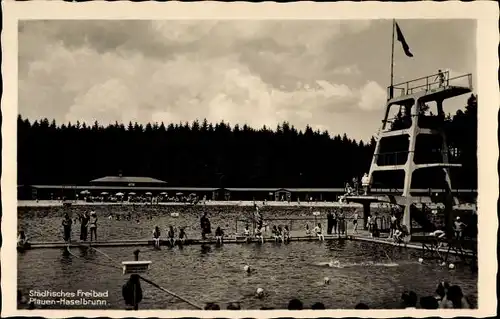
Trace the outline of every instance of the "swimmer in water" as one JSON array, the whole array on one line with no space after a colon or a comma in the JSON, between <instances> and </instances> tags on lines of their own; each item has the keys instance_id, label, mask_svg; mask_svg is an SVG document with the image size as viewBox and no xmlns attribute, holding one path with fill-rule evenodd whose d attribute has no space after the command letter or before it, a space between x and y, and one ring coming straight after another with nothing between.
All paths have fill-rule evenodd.
<instances>
[{"instance_id":1,"label":"swimmer in water","mask_svg":"<svg viewBox=\"0 0 500 319\"><path fill-rule=\"evenodd\" d=\"M324 241L324 235L322 234L322 230L321 223L317 223L319 224L314 228L314 232L320 241Z\"/></svg>"}]
</instances>

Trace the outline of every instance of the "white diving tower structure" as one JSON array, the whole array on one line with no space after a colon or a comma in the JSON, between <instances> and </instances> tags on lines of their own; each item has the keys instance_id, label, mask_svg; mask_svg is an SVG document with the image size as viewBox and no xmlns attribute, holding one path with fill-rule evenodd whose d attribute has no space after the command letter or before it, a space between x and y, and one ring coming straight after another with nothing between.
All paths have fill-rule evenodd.
<instances>
[{"instance_id":1,"label":"white diving tower structure","mask_svg":"<svg viewBox=\"0 0 500 319\"><path fill-rule=\"evenodd\" d=\"M472 92L472 75L468 74L452 78L448 77L450 73L446 71L394 85L388 88L389 93L381 128L378 135L375 151L373 156L369 173L369 189L382 187L394 190L389 194L376 194L369 192L364 195L346 196L347 201L363 204L365 224L367 217L370 212L370 204L375 202L395 204L404 209L401 224L406 226L411 233L411 224L412 218L421 224L423 214L416 207L423 204L436 203L436 199L430 194L424 196L411 191L418 188L431 189L443 189L446 196L442 201L445 207L445 214L446 224L450 225L452 207L459 203L453 195L450 174L450 169L462 165L451 163L453 153L449 150L444 129L445 117L443 102L448 99ZM428 174L419 179L417 175L424 170L433 170L437 173ZM428 176L438 179L438 186L432 184ZM390 118L396 108L398 111L396 117Z\"/></svg>"}]
</instances>

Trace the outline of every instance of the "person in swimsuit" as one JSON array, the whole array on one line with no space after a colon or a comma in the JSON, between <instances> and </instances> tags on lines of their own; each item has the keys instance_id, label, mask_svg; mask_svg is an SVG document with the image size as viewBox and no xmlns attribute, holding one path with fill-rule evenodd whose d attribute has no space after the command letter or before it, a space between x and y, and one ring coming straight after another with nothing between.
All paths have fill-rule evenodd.
<instances>
[{"instance_id":1,"label":"person in swimsuit","mask_svg":"<svg viewBox=\"0 0 500 319\"><path fill-rule=\"evenodd\" d=\"M89 225L90 225L90 240L93 241L97 241L97 220L98 220L95 212L93 210L91 213Z\"/></svg>"},{"instance_id":2,"label":"person in swimsuit","mask_svg":"<svg viewBox=\"0 0 500 319\"><path fill-rule=\"evenodd\" d=\"M337 213L336 211L335 211L334 211L331 218L332 218L331 222L332 224L332 228L333 234L336 234L338 231Z\"/></svg>"},{"instance_id":3,"label":"person in swimsuit","mask_svg":"<svg viewBox=\"0 0 500 319\"><path fill-rule=\"evenodd\" d=\"M319 224L314 228L314 232L320 241L323 241L324 239L324 235L322 234L322 230L321 223L317 223Z\"/></svg>"},{"instance_id":4,"label":"person in swimsuit","mask_svg":"<svg viewBox=\"0 0 500 319\"><path fill-rule=\"evenodd\" d=\"M159 249L160 247L160 238L161 234L160 230L158 226L155 226L155 228L153 232L153 234L154 248Z\"/></svg>"},{"instance_id":5,"label":"person in swimsuit","mask_svg":"<svg viewBox=\"0 0 500 319\"><path fill-rule=\"evenodd\" d=\"M373 230L374 232L373 225L374 224L373 217L370 215L368 215L367 220L367 224L368 230L370 234L370 237L373 238Z\"/></svg>"},{"instance_id":6,"label":"person in swimsuit","mask_svg":"<svg viewBox=\"0 0 500 319\"><path fill-rule=\"evenodd\" d=\"M250 226L246 225L244 230L244 234L246 242L248 243L250 240L250 232L249 227Z\"/></svg>"},{"instance_id":7,"label":"person in swimsuit","mask_svg":"<svg viewBox=\"0 0 500 319\"><path fill-rule=\"evenodd\" d=\"M184 244L186 239L187 239L187 235L185 231L185 228L180 228L179 235L179 242L180 244Z\"/></svg>"},{"instance_id":8,"label":"person in swimsuit","mask_svg":"<svg viewBox=\"0 0 500 319\"><path fill-rule=\"evenodd\" d=\"M27 244L28 246L28 239L24 231L22 230L20 230L18 235L17 242L17 247L20 248L24 248Z\"/></svg>"},{"instance_id":9,"label":"person in swimsuit","mask_svg":"<svg viewBox=\"0 0 500 319\"><path fill-rule=\"evenodd\" d=\"M394 212L393 214L392 212L390 219L390 231L389 238L392 238L396 229L396 223L397 219Z\"/></svg>"},{"instance_id":10,"label":"person in swimsuit","mask_svg":"<svg viewBox=\"0 0 500 319\"><path fill-rule=\"evenodd\" d=\"M460 218L461 217L456 217L456 219L454 223L454 227L455 237L456 239L460 240L463 238L463 234L466 226L466 224L461 221Z\"/></svg>"},{"instance_id":11,"label":"person in swimsuit","mask_svg":"<svg viewBox=\"0 0 500 319\"><path fill-rule=\"evenodd\" d=\"M264 238L262 234L262 229L260 228L256 228L255 232L255 236L259 242L264 243Z\"/></svg>"},{"instance_id":12,"label":"person in swimsuit","mask_svg":"<svg viewBox=\"0 0 500 319\"><path fill-rule=\"evenodd\" d=\"M358 217L359 219L358 213L354 213L353 218L353 233L358 233L357 229L358 225Z\"/></svg>"},{"instance_id":13,"label":"person in swimsuit","mask_svg":"<svg viewBox=\"0 0 500 319\"><path fill-rule=\"evenodd\" d=\"M206 239L206 235L211 233L211 229L210 222L207 215L207 212L204 212L202 217L200 219L200 224L202 232L202 239Z\"/></svg>"},{"instance_id":14,"label":"person in swimsuit","mask_svg":"<svg viewBox=\"0 0 500 319\"><path fill-rule=\"evenodd\" d=\"M346 226L345 223L345 219L344 212L341 210L338 215L337 220L338 218L338 231L339 235L341 234L345 234L345 230Z\"/></svg>"},{"instance_id":15,"label":"person in swimsuit","mask_svg":"<svg viewBox=\"0 0 500 319\"><path fill-rule=\"evenodd\" d=\"M216 228L215 235L217 244L222 244L223 242L224 233L220 226Z\"/></svg>"},{"instance_id":16,"label":"person in swimsuit","mask_svg":"<svg viewBox=\"0 0 500 319\"><path fill-rule=\"evenodd\" d=\"M63 238L66 243L70 243L71 239L71 230L72 224L73 222L68 213L66 213L62 222L63 230Z\"/></svg>"},{"instance_id":17,"label":"person in swimsuit","mask_svg":"<svg viewBox=\"0 0 500 319\"><path fill-rule=\"evenodd\" d=\"M290 240L290 231L288 225L286 225L284 226L283 235L283 241L285 242L289 242Z\"/></svg>"},{"instance_id":18,"label":"person in swimsuit","mask_svg":"<svg viewBox=\"0 0 500 319\"><path fill-rule=\"evenodd\" d=\"M278 241L279 241L283 242L284 240L284 238L283 229L281 225L279 226L278 227Z\"/></svg>"},{"instance_id":19,"label":"person in swimsuit","mask_svg":"<svg viewBox=\"0 0 500 319\"><path fill-rule=\"evenodd\" d=\"M87 212L84 212L82 216L80 218L81 225L80 240L83 241L87 241L88 233L88 227L90 219L89 214L88 216Z\"/></svg>"},{"instance_id":20,"label":"person in swimsuit","mask_svg":"<svg viewBox=\"0 0 500 319\"><path fill-rule=\"evenodd\" d=\"M272 229L272 234L275 241L276 242L280 241L279 240L279 233L277 228L275 224Z\"/></svg>"},{"instance_id":21,"label":"person in swimsuit","mask_svg":"<svg viewBox=\"0 0 500 319\"><path fill-rule=\"evenodd\" d=\"M305 232L306 236L310 236L311 235L311 231L308 223L306 223L305 228Z\"/></svg>"},{"instance_id":22,"label":"person in swimsuit","mask_svg":"<svg viewBox=\"0 0 500 319\"><path fill-rule=\"evenodd\" d=\"M173 226L169 226L169 229L168 234L167 234L170 245L173 247L175 243L175 231Z\"/></svg>"}]
</instances>

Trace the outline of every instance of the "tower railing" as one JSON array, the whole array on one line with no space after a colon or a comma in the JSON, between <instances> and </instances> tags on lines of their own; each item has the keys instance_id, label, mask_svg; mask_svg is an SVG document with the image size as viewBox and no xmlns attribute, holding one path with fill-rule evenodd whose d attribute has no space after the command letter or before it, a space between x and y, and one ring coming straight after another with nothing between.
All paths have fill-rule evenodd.
<instances>
[{"instance_id":1,"label":"tower railing","mask_svg":"<svg viewBox=\"0 0 500 319\"><path fill-rule=\"evenodd\" d=\"M419 78L408 81L403 82L393 85L393 90L395 93L399 93L399 95L395 94L395 97L407 95L415 93L419 91L426 91L426 92L440 88L449 87L464 87L468 88L472 90L472 74L467 74L458 76L451 78L450 77L449 71L442 71L444 72L434 74ZM391 88L391 86L387 87L389 93Z\"/></svg>"}]
</instances>

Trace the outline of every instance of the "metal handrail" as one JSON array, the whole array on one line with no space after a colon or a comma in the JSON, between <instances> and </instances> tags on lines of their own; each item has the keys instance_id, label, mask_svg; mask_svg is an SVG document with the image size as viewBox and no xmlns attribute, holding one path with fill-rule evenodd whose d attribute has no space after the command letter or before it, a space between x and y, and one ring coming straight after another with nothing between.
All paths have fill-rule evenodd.
<instances>
[{"instance_id":1,"label":"metal handrail","mask_svg":"<svg viewBox=\"0 0 500 319\"><path fill-rule=\"evenodd\" d=\"M440 80L435 80L429 81L429 79L433 77L437 77L441 74L445 75L444 76L444 87L450 86L450 82L463 78L468 77L468 87L472 90L472 74L470 73L450 78L449 71L443 71L445 72L438 73L415 79L395 84L392 87L393 90L398 90L402 92L401 96L407 93L413 93L417 89L421 88L425 88L425 91L429 91L431 87L435 84L440 84ZM426 83L421 85L415 86L411 86L410 84L425 79ZM392 88L389 85L388 90Z\"/></svg>"}]
</instances>

